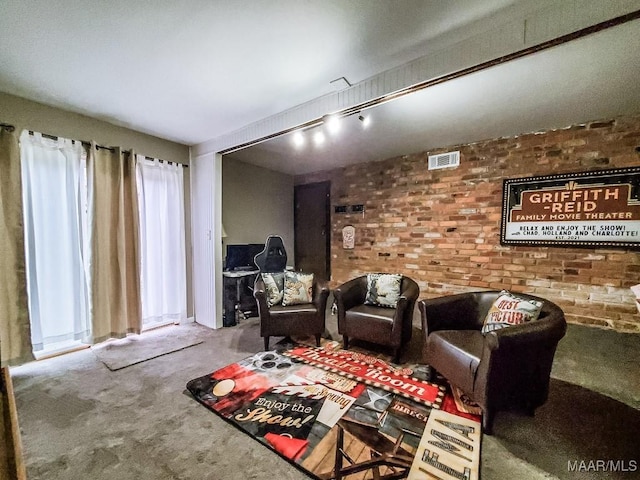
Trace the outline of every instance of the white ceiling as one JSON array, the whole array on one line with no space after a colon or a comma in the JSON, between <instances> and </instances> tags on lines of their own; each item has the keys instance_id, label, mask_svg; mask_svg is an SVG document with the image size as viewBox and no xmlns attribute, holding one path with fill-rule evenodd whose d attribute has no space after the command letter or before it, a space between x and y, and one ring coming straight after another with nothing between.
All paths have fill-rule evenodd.
<instances>
[{"instance_id":1,"label":"white ceiling","mask_svg":"<svg viewBox=\"0 0 640 480\"><path fill-rule=\"evenodd\" d=\"M502 21L555 0L195 0L183 1L79 0L36 1L2 0L0 4L0 91L19 96L190 145L205 142L331 92L330 81L344 76L353 84L424 55L459 36L495 26ZM301 173L358 161L382 158L441 146L640 111L638 21L539 54L444 84L370 110L373 122L365 135L352 124L321 151L294 151L285 137L233 154L238 158L288 173Z\"/></svg>"},{"instance_id":2,"label":"white ceiling","mask_svg":"<svg viewBox=\"0 0 640 480\"><path fill-rule=\"evenodd\" d=\"M325 144L317 148L312 141L313 133L324 128L319 126L305 132L307 142L303 148L295 148L291 133L229 155L234 158L275 170L295 174L307 173L367 161L371 161L488 139L569 126L573 124L623 115L640 113L640 28L640 21L634 21L548 50L422 90L367 110L365 114L372 119L366 130L355 115L343 119L341 130L333 137L327 134Z\"/></svg>"},{"instance_id":3,"label":"white ceiling","mask_svg":"<svg viewBox=\"0 0 640 480\"><path fill-rule=\"evenodd\" d=\"M415 0L167 0L140 1L124 0L73 0L41 1L1 0L0 5L0 91L92 116L189 145L201 143L332 91L329 82L344 75L352 84L424 54L425 43L441 34L520 2L523 8L534 8L536 0L459 0L437 1Z\"/></svg>"}]
</instances>

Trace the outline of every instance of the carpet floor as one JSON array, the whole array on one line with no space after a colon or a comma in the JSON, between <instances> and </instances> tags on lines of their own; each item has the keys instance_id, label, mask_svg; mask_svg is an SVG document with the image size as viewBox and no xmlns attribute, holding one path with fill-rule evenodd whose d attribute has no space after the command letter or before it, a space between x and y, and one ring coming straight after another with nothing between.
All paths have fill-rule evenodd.
<instances>
[{"instance_id":1,"label":"carpet floor","mask_svg":"<svg viewBox=\"0 0 640 480\"><path fill-rule=\"evenodd\" d=\"M189 380L240 360L262 350L258 319L251 318L234 327L213 330L194 324L188 326L202 343L116 371L110 371L90 349L11 368L18 410L27 472L29 480L110 479L306 479L307 475L196 402L184 388ZM629 472L573 472L568 462L598 460L639 460L640 450L636 435L640 428L640 371L637 366L640 336L571 325L564 340L560 343L554 364L549 401L531 418L508 412L497 414L494 436L483 436L480 477L486 480L511 478L526 479L569 479L634 478ZM418 358L421 340L418 327L403 361ZM337 340L335 316L327 315L328 334Z\"/></svg>"}]
</instances>

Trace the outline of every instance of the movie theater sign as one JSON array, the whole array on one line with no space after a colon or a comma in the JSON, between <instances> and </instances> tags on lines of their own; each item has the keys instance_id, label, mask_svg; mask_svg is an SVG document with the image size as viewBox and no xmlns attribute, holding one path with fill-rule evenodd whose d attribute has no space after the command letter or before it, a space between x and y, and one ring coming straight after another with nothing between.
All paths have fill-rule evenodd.
<instances>
[{"instance_id":1,"label":"movie theater sign","mask_svg":"<svg viewBox=\"0 0 640 480\"><path fill-rule=\"evenodd\" d=\"M501 237L502 244L519 244L563 246L640 248L640 166L621 169L555 175L504 180Z\"/></svg>"}]
</instances>

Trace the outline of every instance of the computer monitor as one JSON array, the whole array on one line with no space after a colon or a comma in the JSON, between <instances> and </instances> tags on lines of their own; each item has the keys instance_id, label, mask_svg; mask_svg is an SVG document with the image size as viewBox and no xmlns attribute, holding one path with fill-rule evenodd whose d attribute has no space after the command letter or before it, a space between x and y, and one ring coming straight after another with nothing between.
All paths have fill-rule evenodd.
<instances>
[{"instance_id":1,"label":"computer monitor","mask_svg":"<svg viewBox=\"0 0 640 480\"><path fill-rule=\"evenodd\" d=\"M256 270L258 269L254 262L254 257L265 249L265 244L239 244L237 245L227 245L225 264L225 270L229 271L246 270Z\"/></svg>"}]
</instances>

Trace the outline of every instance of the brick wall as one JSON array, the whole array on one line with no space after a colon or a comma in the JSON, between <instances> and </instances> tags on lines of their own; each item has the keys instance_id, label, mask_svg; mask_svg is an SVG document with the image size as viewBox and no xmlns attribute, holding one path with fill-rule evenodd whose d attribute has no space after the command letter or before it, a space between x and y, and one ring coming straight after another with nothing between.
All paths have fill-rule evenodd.
<instances>
[{"instance_id":1,"label":"brick wall","mask_svg":"<svg viewBox=\"0 0 640 480\"><path fill-rule=\"evenodd\" d=\"M420 284L421 298L482 289L505 289L536 294L556 302L564 309L569 322L601 326L622 331L640 332L640 319L630 285L640 284L640 252L631 250L509 246L500 245L502 179L639 165L640 119L640 115L576 125L563 129L489 140L463 145L447 146L440 149L296 177L295 184L331 180L331 253L332 287L362 273L378 271L399 272L412 277ZM461 155L459 168L428 171L428 155L460 149ZM356 227L355 250L343 250L341 231L346 224ZM333 205L365 204L365 214L334 214Z\"/></svg>"}]
</instances>

